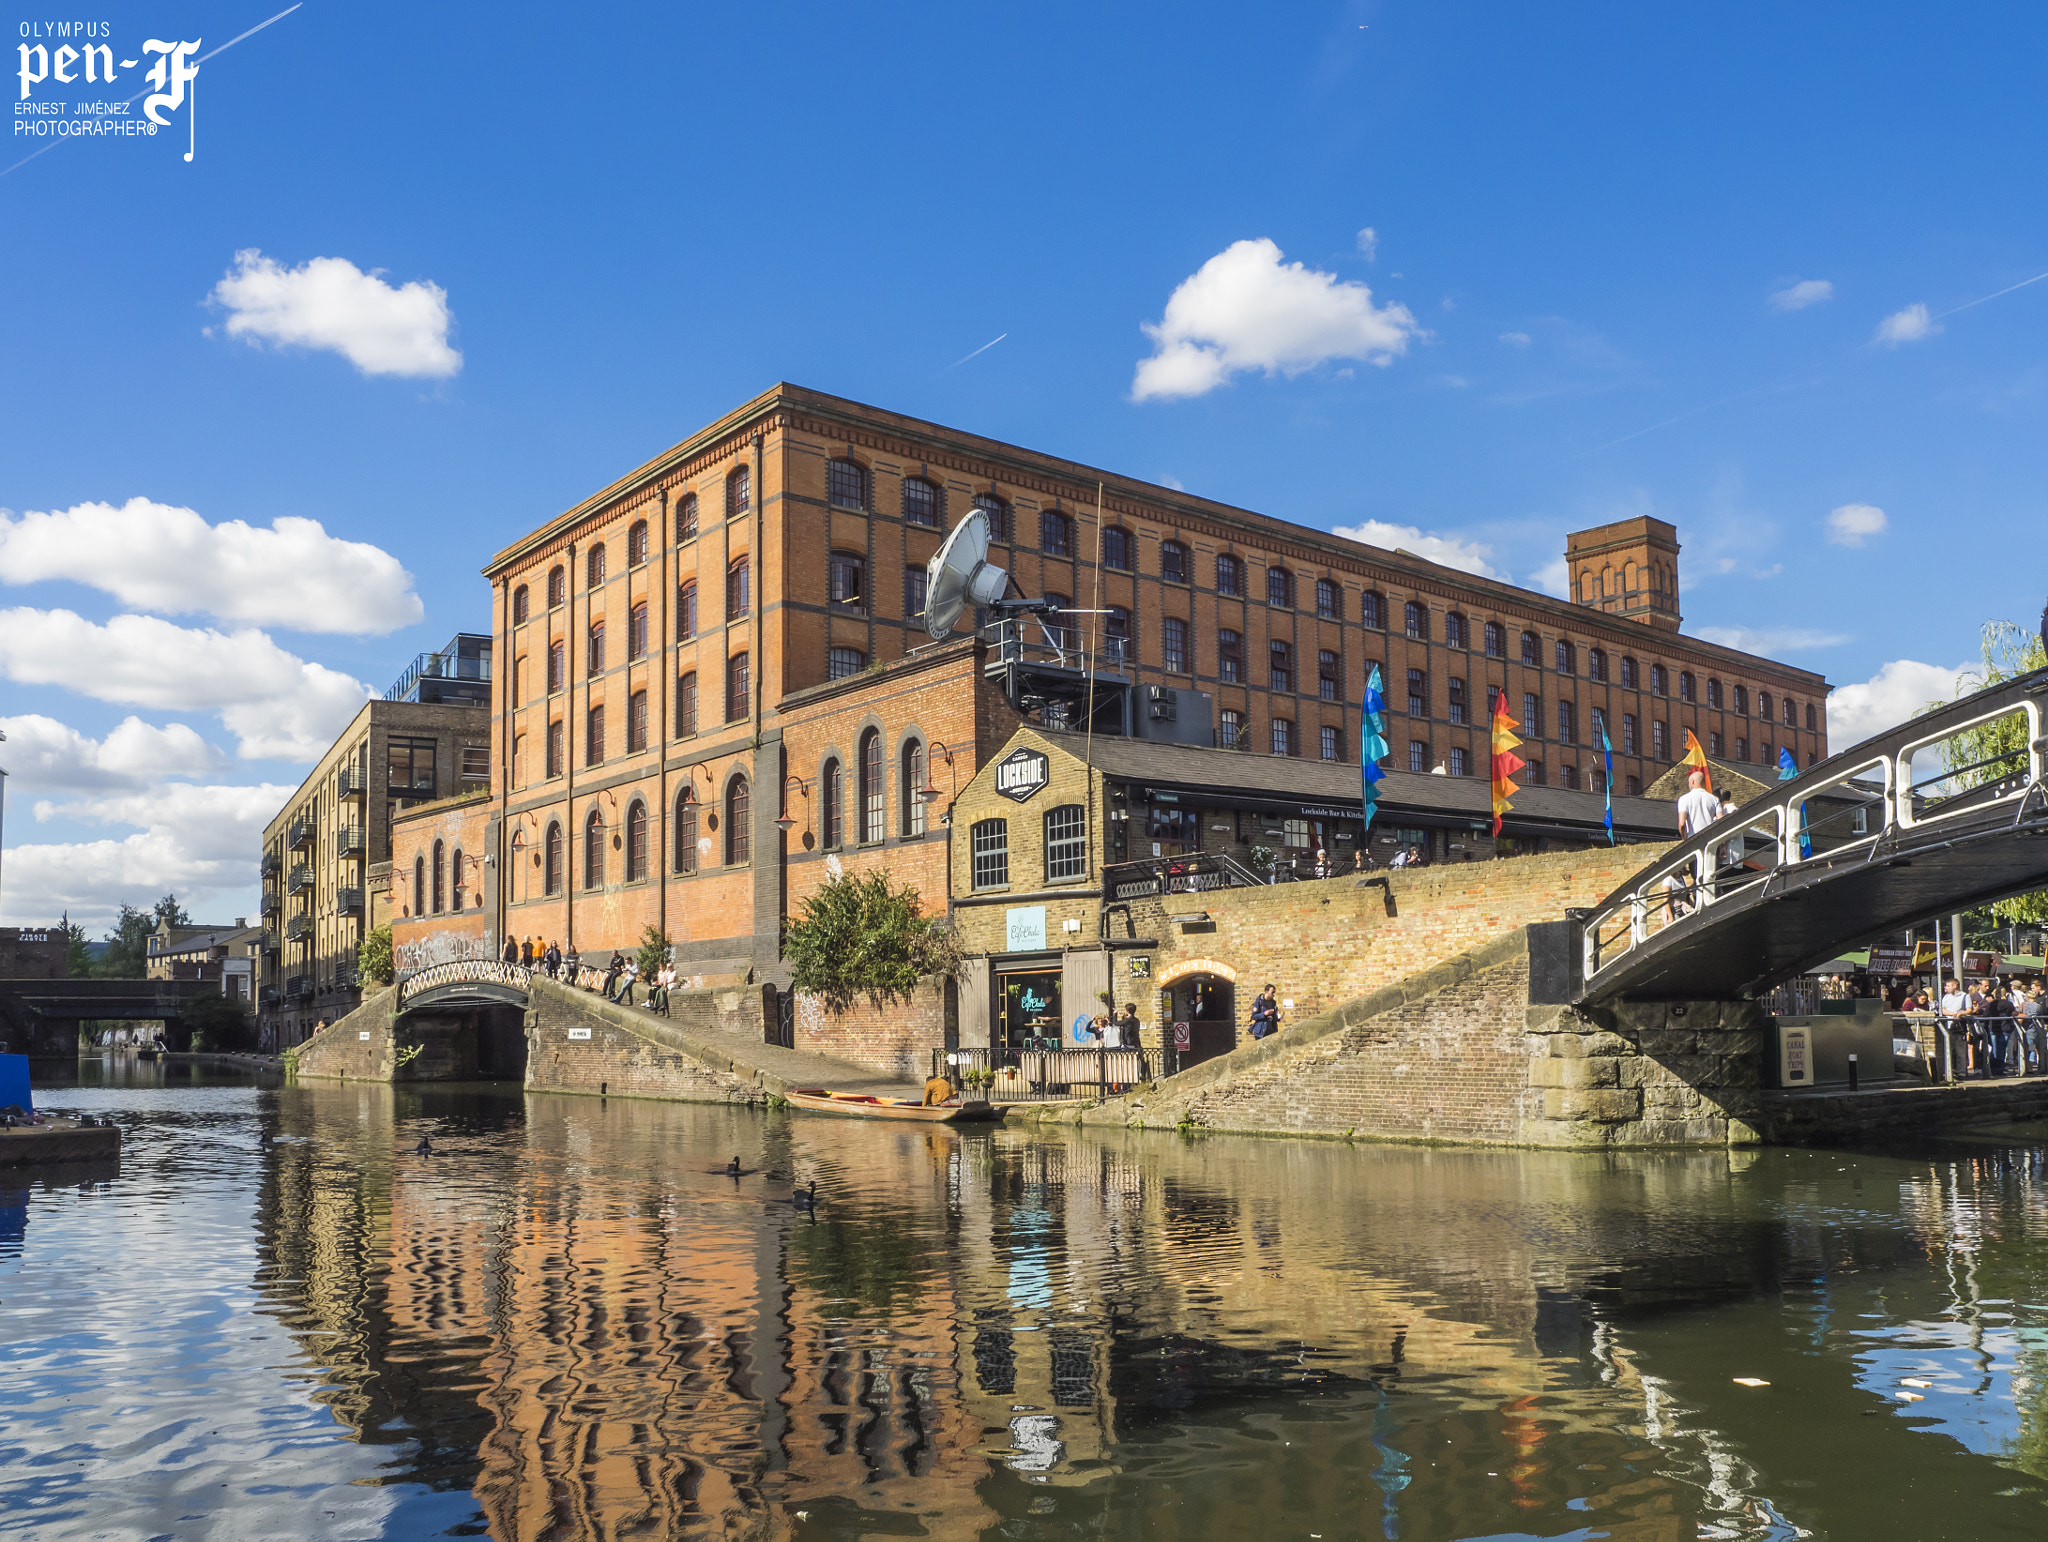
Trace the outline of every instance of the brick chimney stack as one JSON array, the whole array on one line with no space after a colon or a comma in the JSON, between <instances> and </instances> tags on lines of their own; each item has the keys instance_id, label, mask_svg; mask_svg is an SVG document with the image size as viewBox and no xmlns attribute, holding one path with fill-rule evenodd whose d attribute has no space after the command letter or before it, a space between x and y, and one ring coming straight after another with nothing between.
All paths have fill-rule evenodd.
<instances>
[{"instance_id":1,"label":"brick chimney stack","mask_svg":"<svg viewBox=\"0 0 2048 1542\"><path fill-rule=\"evenodd\" d=\"M1680 549L1674 525L1653 518L1639 517L1568 534L1566 556L1571 587L1571 601L1674 633L1681 627L1677 561Z\"/></svg>"}]
</instances>

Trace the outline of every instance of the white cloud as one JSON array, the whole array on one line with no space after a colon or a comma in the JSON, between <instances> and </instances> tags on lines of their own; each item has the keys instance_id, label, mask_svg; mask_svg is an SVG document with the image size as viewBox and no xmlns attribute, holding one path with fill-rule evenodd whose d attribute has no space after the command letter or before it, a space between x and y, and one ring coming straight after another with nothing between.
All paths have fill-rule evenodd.
<instances>
[{"instance_id":1,"label":"white cloud","mask_svg":"<svg viewBox=\"0 0 2048 1542\"><path fill-rule=\"evenodd\" d=\"M1160 322L1142 325L1156 352L1138 364L1131 393L1134 400L1199 396L1225 383L1235 374L1255 370L1292 377L1331 360L1348 359L1386 365L1423 332L1404 305L1373 306L1369 287L1283 260L1275 242L1263 239L1238 241L1211 259L1173 291Z\"/></svg>"},{"instance_id":2,"label":"white cloud","mask_svg":"<svg viewBox=\"0 0 2048 1542\"><path fill-rule=\"evenodd\" d=\"M51 791L70 793L94 789L143 787L165 777L207 777L221 770L226 758L188 725L172 724L157 728L131 715L99 741L44 715L0 718L0 732L6 736L5 756L10 790L18 792Z\"/></svg>"},{"instance_id":3,"label":"white cloud","mask_svg":"<svg viewBox=\"0 0 2048 1542\"><path fill-rule=\"evenodd\" d=\"M1862 547L1868 539L1888 532L1888 518L1882 509L1868 504L1852 503L1836 507L1826 518L1826 537L1829 544L1851 547Z\"/></svg>"},{"instance_id":4,"label":"white cloud","mask_svg":"<svg viewBox=\"0 0 2048 1542\"><path fill-rule=\"evenodd\" d=\"M1959 674L1981 667L1974 661L1948 668L1903 659L1888 662L1869 680L1835 687L1827 704L1830 745L1839 752L1906 720L1931 702L1953 699Z\"/></svg>"},{"instance_id":5,"label":"white cloud","mask_svg":"<svg viewBox=\"0 0 2048 1542\"><path fill-rule=\"evenodd\" d=\"M1530 333L1519 331L1510 331L1500 334L1498 340L1505 345L1518 348L1526 348L1531 344L1532 340Z\"/></svg>"},{"instance_id":6,"label":"white cloud","mask_svg":"<svg viewBox=\"0 0 2048 1542\"><path fill-rule=\"evenodd\" d=\"M1726 627L1701 627L1693 634L1711 643L1764 657L1776 657L1786 653L1805 652L1837 646L1853 640L1848 634L1789 627L1764 628ZM1774 570L1754 575L1760 577L1774 576Z\"/></svg>"},{"instance_id":7,"label":"white cloud","mask_svg":"<svg viewBox=\"0 0 2048 1542\"><path fill-rule=\"evenodd\" d=\"M1832 283L1826 280L1805 280L1794 282L1770 294L1767 301L1773 309L1782 312L1791 312L1831 300L1834 295Z\"/></svg>"},{"instance_id":8,"label":"white cloud","mask_svg":"<svg viewBox=\"0 0 2048 1542\"><path fill-rule=\"evenodd\" d=\"M213 526L193 510L135 497L120 506L85 502L66 510L12 515L0 509L0 581L14 586L49 580L71 580L113 595L127 605L167 614L205 612L224 619L285 626L302 631L351 634L384 633L419 622L425 613L410 575L395 557L373 545L331 537L316 520L283 516L265 530L236 519Z\"/></svg>"},{"instance_id":9,"label":"white cloud","mask_svg":"<svg viewBox=\"0 0 2048 1542\"><path fill-rule=\"evenodd\" d=\"M251 248L236 252L235 263L209 296L228 311L227 334L250 341L330 350L342 354L364 374L432 378L452 377L461 369L462 355L447 343L452 319L445 291L431 282L416 280L394 288L381 278L382 269L364 272L344 258L318 257L291 269Z\"/></svg>"},{"instance_id":10,"label":"white cloud","mask_svg":"<svg viewBox=\"0 0 2048 1542\"><path fill-rule=\"evenodd\" d=\"M1926 306L1919 302L1900 310L1885 318L1877 329L1873 341L1889 346L1922 340L1943 330L1930 316Z\"/></svg>"},{"instance_id":11,"label":"white cloud","mask_svg":"<svg viewBox=\"0 0 2048 1542\"><path fill-rule=\"evenodd\" d=\"M1337 527L1333 534L1389 550L1403 550L1441 565L1482 576L1506 581L1506 575L1491 565L1494 552L1492 546L1460 537L1426 533L1418 527L1399 525L1369 519L1355 526Z\"/></svg>"},{"instance_id":12,"label":"white cloud","mask_svg":"<svg viewBox=\"0 0 2048 1542\"><path fill-rule=\"evenodd\" d=\"M295 789L282 785L208 786L174 783L131 795L36 805L37 819L68 818L91 824L134 827L136 833L93 841L11 846L6 855L5 917L9 924L49 922L68 910L72 920L96 932L110 923L122 902L144 906L168 890L204 921L233 920L232 915L205 914L214 896L253 888L262 829Z\"/></svg>"},{"instance_id":13,"label":"white cloud","mask_svg":"<svg viewBox=\"0 0 2048 1542\"><path fill-rule=\"evenodd\" d=\"M1531 588L1563 599L1571 599L1569 567L1565 557L1559 556L1537 571L1528 582Z\"/></svg>"},{"instance_id":14,"label":"white cloud","mask_svg":"<svg viewBox=\"0 0 2048 1542\"><path fill-rule=\"evenodd\" d=\"M1376 260L1377 236L1373 227L1364 227L1357 232L1356 242L1359 252L1369 261Z\"/></svg>"},{"instance_id":15,"label":"white cloud","mask_svg":"<svg viewBox=\"0 0 2048 1542\"><path fill-rule=\"evenodd\" d=\"M122 614L101 626L66 610L44 611L23 607L0 611L0 675L23 684L55 685L104 701L158 710L215 712L238 739L243 758L315 759L370 695L368 688L346 675L296 657L258 630L219 631L182 628L155 618Z\"/></svg>"}]
</instances>

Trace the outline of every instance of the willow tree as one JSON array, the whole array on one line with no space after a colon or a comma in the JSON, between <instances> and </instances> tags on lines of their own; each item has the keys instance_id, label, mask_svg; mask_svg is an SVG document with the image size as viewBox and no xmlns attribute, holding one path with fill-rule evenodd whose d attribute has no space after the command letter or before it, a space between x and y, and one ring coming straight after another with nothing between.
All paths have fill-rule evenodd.
<instances>
[{"instance_id":1,"label":"willow tree","mask_svg":"<svg viewBox=\"0 0 2048 1542\"><path fill-rule=\"evenodd\" d=\"M1942 748L1955 783L1967 787L2004 780L2027 771L2027 720L2025 714L2011 711L1990 722L1954 735ZM1961 672L1954 693L1957 700L2048 665L2042 638L2009 621L1987 621L1981 635L1981 668ZM1996 902L1987 908L1992 916L2008 924L2048 923L2048 890L2036 890Z\"/></svg>"}]
</instances>

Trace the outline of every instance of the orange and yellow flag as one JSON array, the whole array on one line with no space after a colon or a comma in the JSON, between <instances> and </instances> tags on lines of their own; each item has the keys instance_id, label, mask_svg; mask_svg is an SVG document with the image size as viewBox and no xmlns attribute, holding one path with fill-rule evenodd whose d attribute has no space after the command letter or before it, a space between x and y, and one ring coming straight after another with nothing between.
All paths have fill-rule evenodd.
<instances>
[{"instance_id":1,"label":"orange and yellow flag","mask_svg":"<svg viewBox=\"0 0 2048 1542\"><path fill-rule=\"evenodd\" d=\"M1685 734L1686 752L1683 758L1683 764L1700 770L1705 778L1705 790L1712 793L1711 767L1692 729L1687 729Z\"/></svg>"},{"instance_id":2,"label":"orange and yellow flag","mask_svg":"<svg viewBox=\"0 0 2048 1542\"><path fill-rule=\"evenodd\" d=\"M1506 692L1498 694L1491 729L1491 765L1493 834L1497 839L1501 832L1503 814L1512 807L1510 799L1520 789L1510 778L1526 764L1513 750L1522 742L1512 731L1521 725L1508 715Z\"/></svg>"}]
</instances>

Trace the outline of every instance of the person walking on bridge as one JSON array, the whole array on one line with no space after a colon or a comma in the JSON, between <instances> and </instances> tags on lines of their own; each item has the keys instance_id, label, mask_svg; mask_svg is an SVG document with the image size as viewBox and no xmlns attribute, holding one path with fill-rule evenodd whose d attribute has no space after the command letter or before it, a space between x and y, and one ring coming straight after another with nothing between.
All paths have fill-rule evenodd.
<instances>
[{"instance_id":1,"label":"person walking on bridge","mask_svg":"<svg viewBox=\"0 0 2048 1542\"><path fill-rule=\"evenodd\" d=\"M519 963L519 951L517 942L508 935L501 957L503 962L509 965Z\"/></svg>"},{"instance_id":2,"label":"person walking on bridge","mask_svg":"<svg viewBox=\"0 0 2048 1542\"><path fill-rule=\"evenodd\" d=\"M1707 774L1703 768L1696 767L1689 773L1687 791L1676 800L1676 809L1682 837L1691 838L1704 832L1721 816L1722 806L1719 798L1709 790ZM1704 894L1715 860L1712 850L1702 852L1694 863L1695 873L1693 892L1695 896Z\"/></svg>"}]
</instances>

